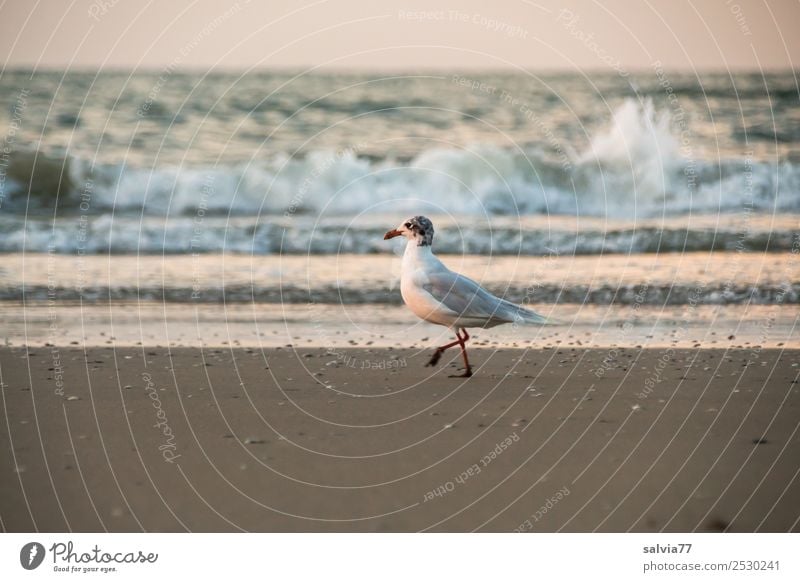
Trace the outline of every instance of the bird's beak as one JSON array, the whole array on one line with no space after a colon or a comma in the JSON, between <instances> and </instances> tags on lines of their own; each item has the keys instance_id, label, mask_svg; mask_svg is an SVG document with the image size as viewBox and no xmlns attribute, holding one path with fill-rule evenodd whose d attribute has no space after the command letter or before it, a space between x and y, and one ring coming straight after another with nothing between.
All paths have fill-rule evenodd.
<instances>
[{"instance_id":1,"label":"bird's beak","mask_svg":"<svg viewBox=\"0 0 800 582\"><path fill-rule=\"evenodd\" d=\"M396 229L393 229L389 231L384 235L384 240L388 240L398 236L402 236L402 233Z\"/></svg>"}]
</instances>

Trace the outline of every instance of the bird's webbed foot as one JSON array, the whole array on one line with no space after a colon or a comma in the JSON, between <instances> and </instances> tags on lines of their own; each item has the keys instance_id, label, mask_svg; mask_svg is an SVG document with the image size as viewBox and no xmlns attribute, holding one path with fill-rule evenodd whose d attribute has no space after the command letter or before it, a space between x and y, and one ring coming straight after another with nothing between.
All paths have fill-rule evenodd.
<instances>
[{"instance_id":1,"label":"bird's webbed foot","mask_svg":"<svg viewBox=\"0 0 800 582\"><path fill-rule=\"evenodd\" d=\"M443 350L437 349L433 354L432 356L426 365L426 367L431 366L436 366L438 363L440 359L443 352Z\"/></svg>"}]
</instances>

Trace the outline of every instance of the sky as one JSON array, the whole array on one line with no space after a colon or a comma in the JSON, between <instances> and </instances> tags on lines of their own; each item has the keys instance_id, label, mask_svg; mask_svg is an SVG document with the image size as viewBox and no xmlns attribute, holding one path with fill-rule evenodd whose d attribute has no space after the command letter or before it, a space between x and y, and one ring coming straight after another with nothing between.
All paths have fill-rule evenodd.
<instances>
[{"instance_id":1,"label":"sky","mask_svg":"<svg viewBox=\"0 0 800 582\"><path fill-rule=\"evenodd\" d=\"M495 69L614 71L648 69L658 62L667 70L748 70L797 68L800 61L800 0L614 0L601 2L593 0L497 0L493 2L466 0L311 0L181 0L157 2L153 0L6 0L0 6L0 59L5 67L152 69L177 68L186 69L313 68L370 70Z\"/></svg>"}]
</instances>

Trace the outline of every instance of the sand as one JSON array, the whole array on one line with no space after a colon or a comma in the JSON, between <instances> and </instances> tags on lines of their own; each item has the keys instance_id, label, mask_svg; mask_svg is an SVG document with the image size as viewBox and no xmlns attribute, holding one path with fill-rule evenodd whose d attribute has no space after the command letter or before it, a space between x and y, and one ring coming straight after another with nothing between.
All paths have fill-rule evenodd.
<instances>
[{"instance_id":1,"label":"sand","mask_svg":"<svg viewBox=\"0 0 800 582\"><path fill-rule=\"evenodd\" d=\"M800 351L773 349L725 350L719 349L551 348L532 351L473 349L475 376L467 380L446 377L458 368L457 352L436 368L424 367L431 350L371 349L228 349L43 346L0 349L4 431L0 431L0 516L4 531L631 531L799 531L800 510L800 383Z\"/></svg>"}]
</instances>

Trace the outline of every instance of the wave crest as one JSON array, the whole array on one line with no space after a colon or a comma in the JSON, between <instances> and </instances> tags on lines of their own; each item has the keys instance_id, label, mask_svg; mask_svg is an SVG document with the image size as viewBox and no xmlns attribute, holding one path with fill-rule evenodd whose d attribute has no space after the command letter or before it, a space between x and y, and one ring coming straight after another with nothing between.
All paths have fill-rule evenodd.
<instances>
[{"instance_id":1,"label":"wave crest","mask_svg":"<svg viewBox=\"0 0 800 582\"><path fill-rule=\"evenodd\" d=\"M325 216L346 216L362 213L426 213L482 216L551 214L629 218L754 210L777 212L800 210L800 170L794 162L758 162L749 158L715 161L695 159L690 137L675 130L675 121L667 112L656 112L651 102L627 101L616 110L607 128L593 136L585 152L572 154L570 163L562 163L563 151L511 149L485 145L459 149L429 149L408 161L361 157L358 146L337 152L313 152L303 157L284 155L237 165L198 167L160 166L154 168L134 167L123 164L96 164L87 159L19 152L10 159L3 207L13 213L53 208L58 199L58 212L109 213L142 213L153 216L192 216L199 212L234 216L311 214Z\"/></svg>"}]
</instances>

